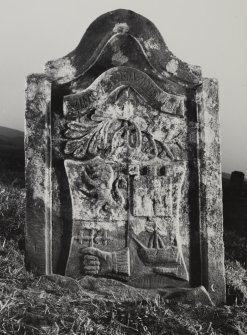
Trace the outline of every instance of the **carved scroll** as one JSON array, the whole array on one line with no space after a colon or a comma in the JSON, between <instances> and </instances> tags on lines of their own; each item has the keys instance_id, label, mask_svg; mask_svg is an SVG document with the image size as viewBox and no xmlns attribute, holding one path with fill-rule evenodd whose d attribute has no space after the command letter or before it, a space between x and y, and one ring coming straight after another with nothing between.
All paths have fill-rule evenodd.
<instances>
[{"instance_id":1,"label":"carved scroll","mask_svg":"<svg viewBox=\"0 0 247 335\"><path fill-rule=\"evenodd\" d=\"M125 86L133 88L140 96L144 98L147 103L163 112L169 113L181 116L184 116L184 97L167 93L160 88L147 74L136 69L123 66L108 70L104 73L88 88L81 93L64 97L64 107L65 115L78 115L78 113L83 113L83 110L94 107L101 103L117 88L121 86Z\"/></svg>"}]
</instances>

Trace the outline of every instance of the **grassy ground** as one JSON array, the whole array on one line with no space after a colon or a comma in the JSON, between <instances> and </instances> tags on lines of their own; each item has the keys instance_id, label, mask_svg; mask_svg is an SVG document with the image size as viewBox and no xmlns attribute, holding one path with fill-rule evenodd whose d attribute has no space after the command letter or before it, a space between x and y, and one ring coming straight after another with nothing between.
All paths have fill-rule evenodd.
<instances>
[{"instance_id":1,"label":"grassy ground","mask_svg":"<svg viewBox=\"0 0 247 335\"><path fill-rule=\"evenodd\" d=\"M24 240L23 236L25 195L21 173L16 176L12 173L1 172L1 165L0 172L2 176L0 186L0 334L90 334L121 335L126 334L161 335L180 334L184 335L195 334L221 335L247 334L247 278L246 274L247 264L247 239L236 232L230 231L225 232L227 294L227 305L219 307L195 306L157 299L129 300L125 301L107 297L101 297L72 285L65 286L63 282L53 281L46 277L34 277L31 273L27 273L24 266Z\"/></svg>"}]
</instances>

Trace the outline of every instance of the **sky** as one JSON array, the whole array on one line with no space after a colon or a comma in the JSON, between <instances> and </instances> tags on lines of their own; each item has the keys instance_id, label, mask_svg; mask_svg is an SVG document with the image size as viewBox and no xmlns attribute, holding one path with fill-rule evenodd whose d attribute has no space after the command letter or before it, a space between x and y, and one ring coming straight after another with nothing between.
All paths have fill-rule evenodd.
<instances>
[{"instance_id":1,"label":"sky","mask_svg":"<svg viewBox=\"0 0 247 335\"><path fill-rule=\"evenodd\" d=\"M201 66L204 77L218 78L219 83L220 114L221 130L222 156L222 170L229 173L234 170L242 171L247 175L247 72L246 64L247 56L247 0L119 0L101 0L97 1L73 0L0 0L0 125L23 130L24 126L25 98L25 77L31 73L42 73L45 63L49 60L62 57L74 49L77 45L90 23L100 15L111 10L122 8L133 10L146 17L154 23L161 33L169 49L180 59L191 64Z\"/></svg>"}]
</instances>

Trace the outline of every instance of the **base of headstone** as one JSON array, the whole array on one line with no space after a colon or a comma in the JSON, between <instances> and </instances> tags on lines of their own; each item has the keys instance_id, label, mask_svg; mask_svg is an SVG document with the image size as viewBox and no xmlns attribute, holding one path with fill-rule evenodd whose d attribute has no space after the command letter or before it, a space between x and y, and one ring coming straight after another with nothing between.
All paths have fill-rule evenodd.
<instances>
[{"instance_id":1,"label":"base of headstone","mask_svg":"<svg viewBox=\"0 0 247 335\"><path fill-rule=\"evenodd\" d=\"M171 288L160 290L158 291L161 296L166 299L171 299L175 301L177 301L188 304L196 305L200 304L202 305L213 306L215 305L212 301L210 296L208 292L203 285L198 287L194 288L181 288L171 289Z\"/></svg>"},{"instance_id":2,"label":"base of headstone","mask_svg":"<svg viewBox=\"0 0 247 335\"><path fill-rule=\"evenodd\" d=\"M73 292L78 292L82 290L84 293L97 299L102 299L122 301L133 301L152 300L161 298L193 305L199 305L214 306L209 294L205 288L201 286L194 288L174 288L152 289L141 289L130 286L116 280L101 277L85 276L78 280L73 279L69 277L58 275L50 275L45 278L54 282L60 286Z\"/></svg>"}]
</instances>

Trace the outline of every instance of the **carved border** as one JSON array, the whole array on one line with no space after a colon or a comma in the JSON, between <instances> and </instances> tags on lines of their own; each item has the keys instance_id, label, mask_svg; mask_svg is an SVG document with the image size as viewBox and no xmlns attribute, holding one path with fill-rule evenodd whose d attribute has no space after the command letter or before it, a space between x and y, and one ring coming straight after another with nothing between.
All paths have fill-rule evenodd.
<instances>
[{"instance_id":1,"label":"carved border","mask_svg":"<svg viewBox=\"0 0 247 335\"><path fill-rule=\"evenodd\" d=\"M27 197L26 204L26 261L27 267L38 274L52 274L52 198L51 175L51 112L50 108L51 102L51 83L50 78L42 74L34 74L27 77L26 98L26 113L25 136L26 188L26 193Z\"/></svg>"},{"instance_id":2,"label":"carved border","mask_svg":"<svg viewBox=\"0 0 247 335\"><path fill-rule=\"evenodd\" d=\"M196 93L197 102L199 131L198 146L199 183L200 199L200 227L201 261L201 281L208 291L213 300L216 304L225 302L225 279L224 256L223 229L222 183L221 178L221 167L220 144L218 104L218 84L217 80L204 78L202 84L198 89Z\"/></svg>"}]
</instances>

